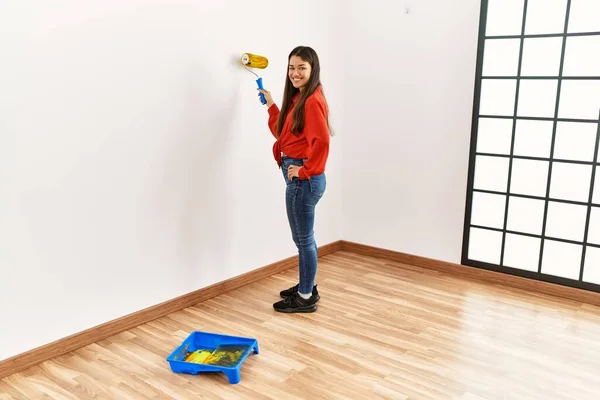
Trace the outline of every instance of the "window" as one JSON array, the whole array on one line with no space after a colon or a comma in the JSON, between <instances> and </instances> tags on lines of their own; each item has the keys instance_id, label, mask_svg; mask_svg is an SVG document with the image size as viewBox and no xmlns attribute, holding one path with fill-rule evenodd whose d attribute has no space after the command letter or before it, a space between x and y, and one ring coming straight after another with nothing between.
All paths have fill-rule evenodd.
<instances>
[{"instance_id":1,"label":"window","mask_svg":"<svg viewBox=\"0 0 600 400\"><path fill-rule=\"evenodd\" d=\"M482 4L470 158L462 260L463 264L596 291L600 292L600 172L597 168L599 163L600 113L600 0L483 0Z\"/></svg>"}]
</instances>

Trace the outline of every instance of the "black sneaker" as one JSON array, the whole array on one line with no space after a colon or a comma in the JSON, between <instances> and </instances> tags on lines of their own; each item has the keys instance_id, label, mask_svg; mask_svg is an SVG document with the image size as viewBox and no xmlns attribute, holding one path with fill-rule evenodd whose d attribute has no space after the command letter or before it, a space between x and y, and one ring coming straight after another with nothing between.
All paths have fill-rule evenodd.
<instances>
[{"instance_id":1,"label":"black sneaker","mask_svg":"<svg viewBox=\"0 0 600 400\"><path fill-rule=\"evenodd\" d=\"M273 304L275 311L285 313L311 313L317 311L316 301L317 301L314 295L308 299L304 299L297 293L294 294L278 302Z\"/></svg>"},{"instance_id":2,"label":"black sneaker","mask_svg":"<svg viewBox=\"0 0 600 400\"><path fill-rule=\"evenodd\" d=\"M288 289L284 290L279 293L282 298L286 298L298 293L299 285L299 284L296 285ZM319 301L320 297L317 289L317 285L313 286L312 296L316 298L315 302Z\"/></svg>"}]
</instances>

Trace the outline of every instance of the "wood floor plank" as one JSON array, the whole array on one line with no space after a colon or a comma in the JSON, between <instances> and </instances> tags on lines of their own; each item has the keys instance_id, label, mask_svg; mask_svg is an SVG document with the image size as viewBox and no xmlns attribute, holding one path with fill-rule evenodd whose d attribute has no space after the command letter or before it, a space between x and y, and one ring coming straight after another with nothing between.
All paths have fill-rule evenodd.
<instances>
[{"instance_id":1,"label":"wood floor plank","mask_svg":"<svg viewBox=\"0 0 600 400\"><path fill-rule=\"evenodd\" d=\"M575 301L455 276L447 273L339 250L320 259L317 283L322 297L317 313L282 315L273 311L272 303L279 300L278 292L297 283L297 270L287 270L107 338L0 380L0 399L196 399L459 399L463 400L518 399L549 399L566 400L595 398L600 390L600 307ZM251 354L241 367L241 383L232 386L221 373L192 375L172 373L165 357L194 330L198 330L253 337L259 340L260 355Z\"/></svg>"},{"instance_id":2,"label":"wood floor plank","mask_svg":"<svg viewBox=\"0 0 600 400\"><path fill-rule=\"evenodd\" d=\"M0 400L8 400L13 399L17 400L26 399L26 398L21 391L14 387L9 383L8 377L0 380Z\"/></svg>"}]
</instances>

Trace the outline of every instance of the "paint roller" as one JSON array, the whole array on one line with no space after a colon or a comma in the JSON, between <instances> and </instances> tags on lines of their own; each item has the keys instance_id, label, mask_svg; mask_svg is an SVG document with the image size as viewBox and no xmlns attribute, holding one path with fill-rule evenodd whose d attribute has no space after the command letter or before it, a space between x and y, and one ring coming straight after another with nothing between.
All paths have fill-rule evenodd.
<instances>
[{"instance_id":1,"label":"paint roller","mask_svg":"<svg viewBox=\"0 0 600 400\"><path fill-rule=\"evenodd\" d=\"M259 89L264 89L262 82L262 77L260 77L254 72L247 67L253 68L264 69L268 66L268 58L254 54L248 53L244 53L241 58L241 62L245 69L252 73L257 77L256 81ZM264 94L260 93L261 104L266 104L266 100Z\"/></svg>"}]
</instances>

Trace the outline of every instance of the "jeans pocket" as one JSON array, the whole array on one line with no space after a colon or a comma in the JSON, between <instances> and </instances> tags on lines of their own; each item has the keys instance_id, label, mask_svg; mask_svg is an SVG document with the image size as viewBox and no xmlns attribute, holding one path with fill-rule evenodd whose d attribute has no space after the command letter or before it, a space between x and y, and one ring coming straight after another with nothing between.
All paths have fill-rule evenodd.
<instances>
[{"instance_id":1,"label":"jeans pocket","mask_svg":"<svg viewBox=\"0 0 600 400\"><path fill-rule=\"evenodd\" d=\"M309 185L311 194L320 198L322 197L325 191L326 187L326 177L324 172L322 174L311 176L309 180Z\"/></svg>"}]
</instances>

